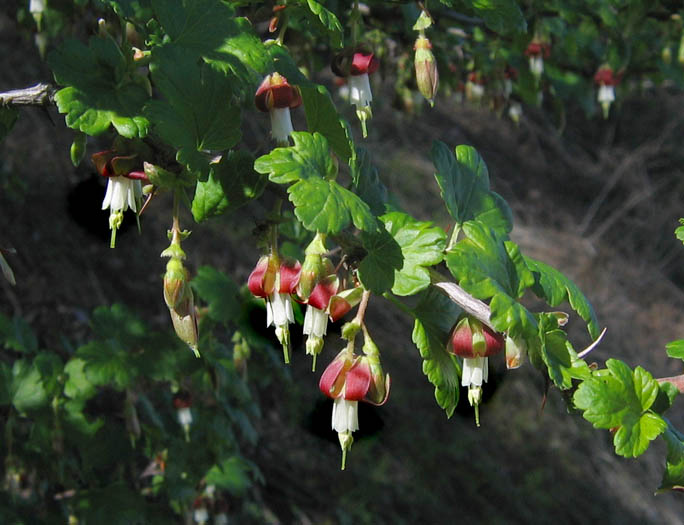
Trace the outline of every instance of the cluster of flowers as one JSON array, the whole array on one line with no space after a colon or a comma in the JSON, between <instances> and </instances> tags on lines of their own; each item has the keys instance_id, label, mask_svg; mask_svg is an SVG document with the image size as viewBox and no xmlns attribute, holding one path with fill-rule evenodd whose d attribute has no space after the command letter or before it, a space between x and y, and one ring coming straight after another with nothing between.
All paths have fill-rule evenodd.
<instances>
[{"instance_id":1,"label":"cluster of flowers","mask_svg":"<svg viewBox=\"0 0 684 525\"><path fill-rule=\"evenodd\" d=\"M333 322L337 321L359 304L365 291L359 286L344 289L330 260L325 255L325 235L318 233L307 248L304 263L280 258L274 249L270 254L261 257L248 279L248 288L254 296L266 300L267 326L274 325L277 338L282 345L285 362L290 363L291 347L289 325L294 322L293 300L307 305L302 332L307 335L306 353L314 358L311 370L315 370L316 357L322 350L329 320ZM337 432L343 453L342 469L345 464L346 454L353 442L352 433L358 429L358 401L364 401L380 405L386 401L389 393L389 376L385 376L381 368L379 351L364 326L356 320L343 327L343 338L348 341L347 345L329 365L321 376L319 387L323 393L334 400L332 416L332 428ZM364 355L356 355L354 347L354 341L359 330L363 330L364 343L362 349Z\"/></svg>"}]
</instances>

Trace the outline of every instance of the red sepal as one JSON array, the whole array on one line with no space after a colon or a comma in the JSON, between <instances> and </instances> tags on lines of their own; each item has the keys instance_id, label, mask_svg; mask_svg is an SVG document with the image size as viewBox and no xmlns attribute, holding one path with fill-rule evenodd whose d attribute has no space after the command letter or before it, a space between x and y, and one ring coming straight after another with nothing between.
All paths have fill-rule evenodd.
<instances>
[{"instance_id":1,"label":"red sepal","mask_svg":"<svg viewBox=\"0 0 684 525\"><path fill-rule=\"evenodd\" d=\"M450 338L451 352L459 356L466 358L478 357L473 354L472 333L470 326L467 322L456 324ZM481 357L493 355L501 351L504 346L504 339L502 335L494 331L486 325L482 325L482 330L484 335L486 346L486 353Z\"/></svg>"},{"instance_id":2,"label":"red sepal","mask_svg":"<svg viewBox=\"0 0 684 525\"><path fill-rule=\"evenodd\" d=\"M278 268L277 263L277 258L272 256L262 256L259 260L255 268L250 275L248 279L248 287L251 293L257 297L265 298L271 295L274 291L276 274Z\"/></svg>"},{"instance_id":3,"label":"red sepal","mask_svg":"<svg viewBox=\"0 0 684 525\"><path fill-rule=\"evenodd\" d=\"M188 408L192 406L192 399L189 393L185 392L180 392L174 396L173 401L174 408L177 410L184 408Z\"/></svg>"},{"instance_id":4,"label":"red sepal","mask_svg":"<svg viewBox=\"0 0 684 525\"><path fill-rule=\"evenodd\" d=\"M115 176L111 166L110 162L114 155L114 150L106 150L104 151L98 152L92 155L91 159L96 168L97 172L101 175L107 177L111 177Z\"/></svg>"},{"instance_id":5,"label":"red sepal","mask_svg":"<svg viewBox=\"0 0 684 525\"><path fill-rule=\"evenodd\" d=\"M341 351L329 365L325 369L319 381L319 388L323 394L334 399L340 396L344 385L345 377L345 372L351 367L352 362L346 358L346 349Z\"/></svg>"},{"instance_id":6,"label":"red sepal","mask_svg":"<svg viewBox=\"0 0 684 525\"><path fill-rule=\"evenodd\" d=\"M367 53L359 51L359 52L354 53L349 74L353 75L372 74L379 68L379 60L375 57L373 53Z\"/></svg>"},{"instance_id":7,"label":"red sepal","mask_svg":"<svg viewBox=\"0 0 684 525\"><path fill-rule=\"evenodd\" d=\"M335 295L339 286L339 279L334 275L332 275L322 281L319 281L314 288L311 293L308 300L308 304L315 308L325 311L328 307L331 297Z\"/></svg>"},{"instance_id":8,"label":"red sepal","mask_svg":"<svg viewBox=\"0 0 684 525\"><path fill-rule=\"evenodd\" d=\"M345 388L344 399L354 401L360 401L364 399L370 388L371 380L371 370L367 360L362 358L357 358L352 366L346 374L345 381Z\"/></svg>"},{"instance_id":9,"label":"red sepal","mask_svg":"<svg viewBox=\"0 0 684 525\"><path fill-rule=\"evenodd\" d=\"M594 76L594 82L598 85L614 86L618 84L621 80L621 75L616 75L610 67L603 67L598 70Z\"/></svg>"},{"instance_id":10,"label":"red sepal","mask_svg":"<svg viewBox=\"0 0 684 525\"><path fill-rule=\"evenodd\" d=\"M149 179L145 173L144 171L132 171L125 175L124 176L130 179L136 180L140 180L142 182L146 184L150 183Z\"/></svg>"},{"instance_id":11,"label":"red sepal","mask_svg":"<svg viewBox=\"0 0 684 525\"><path fill-rule=\"evenodd\" d=\"M280 280L279 293L288 294L292 294L295 292L301 273L301 262L294 260L285 260L280 266Z\"/></svg>"},{"instance_id":12,"label":"red sepal","mask_svg":"<svg viewBox=\"0 0 684 525\"><path fill-rule=\"evenodd\" d=\"M532 56L536 57L540 56L545 59L550 56L550 46L548 43L536 41L531 41L528 45L524 53L527 57Z\"/></svg>"},{"instance_id":13,"label":"red sepal","mask_svg":"<svg viewBox=\"0 0 684 525\"><path fill-rule=\"evenodd\" d=\"M263 112L268 112L273 109L280 108L295 108L302 104L302 100L300 90L295 86L291 86L285 77L279 74L275 73L265 77L255 94L255 104L258 109Z\"/></svg>"}]
</instances>

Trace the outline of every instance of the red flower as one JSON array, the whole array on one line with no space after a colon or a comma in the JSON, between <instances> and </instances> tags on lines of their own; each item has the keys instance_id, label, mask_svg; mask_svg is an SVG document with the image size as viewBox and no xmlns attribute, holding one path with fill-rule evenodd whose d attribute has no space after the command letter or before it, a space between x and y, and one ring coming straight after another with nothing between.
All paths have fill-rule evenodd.
<instances>
[{"instance_id":1,"label":"red flower","mask_svg":"<svg viewBox=\"0 0 684 525\"><path fill-rule=\"evenodd\" d=\"M290 112L290 108L295 108L302 104L301 92L298 87L290 85L285 77L276 72L266 76L256 92L255 97L255 105L261 111L269 113L271 119L272 131L272 135L278 144L286 145L288 142L288 138L293 129Z\"/></svg>"}]
</instances>

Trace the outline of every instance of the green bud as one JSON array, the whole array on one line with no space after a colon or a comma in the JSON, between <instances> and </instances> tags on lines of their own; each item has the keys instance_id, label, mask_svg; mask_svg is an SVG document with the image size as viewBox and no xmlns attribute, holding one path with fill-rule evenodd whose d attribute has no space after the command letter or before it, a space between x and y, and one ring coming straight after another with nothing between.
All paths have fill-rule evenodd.
<instances>
[{"instance_id":1,"label":"green bud","mask_svg":"<svg viewBox=\"0 0 684 525\"><path fill-rule=\"evenodd\" d=\"M341 337L348 341L352 341L356 336L361 328L361 325L355 321L351 321L344 324L341 330Z\"/></svg>"},{"instance_id":2,"label":"green bud","mask_svg":"<svg viewBox=\"0 0 684 525\"><path fill-rule=\"evenodd\" d=\"M74 167L77 167L80 163L85 155L86 149L87 136L83 133L79 132L76 132L74 139L70 148L70 155L71 161Z\"/></svg>"},{"instance_id":3,"label":"green bud","mask_svg":"<svg viewBox=\"0 0 684 525\"><path fill-rule=\"evenodd\" d=\"M179 304L176 308L169 308L170 315L173 323L174 329L178 337L188 345L194 353L196 357L200 356L197 348L198 338L198 329L193 295L191 289L188 287L188 295L185 300Z\"/></svg>"},{"instance_id":4,"label":"green bud","mask_svg":"<svg viewBox=\"0 0 684 525\"><path fill-rule=\"evenodd\" d=\"M167 264L163 282L164 298L168 308L176 308L182 301L186 300L191 291L188 281L189 277L187 269L183 265L180 259L172 258Z\"/></svg>"},{"instance_id":5,"label":"green bud","mask_svg":"<svg viewBox=\"0 0 684 525\"><path fill-rule=\"evenodd\" d=\"M414 48L416 52L414 61L417 85L420 92L429 102L432 105L434 105L434 98L438 89L439 79L438 71L435 59L431 50L432 46L429 40L423 36L419 36L415 44Z\"/></svg>"}]
</instances>

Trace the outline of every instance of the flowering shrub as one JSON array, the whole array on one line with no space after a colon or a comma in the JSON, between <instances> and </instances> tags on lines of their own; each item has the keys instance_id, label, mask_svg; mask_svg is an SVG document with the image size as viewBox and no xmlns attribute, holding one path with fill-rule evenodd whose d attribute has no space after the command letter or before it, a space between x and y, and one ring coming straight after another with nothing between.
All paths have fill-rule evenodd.
<instances>
[{"instance_id":1,"label":"flowering shrub","mask_svg":"<svg viewBox=\"0 0 684 525\"><path fill-rule=\"evenodd\" d=\"M462 90L467 102L523 121L525 105L540 105L552 98L557 110L579 96L589 116L598 112L593 87L605 118L616 101L615 86L643 63L661 60L650 44L652 33L669 46L679 45L681 34L648 18L630 37L637 45L625 46L620 33L598 30L649 10L670 14L670 3L635 1L611 17L592 5L575 14L548 1L522 6L514 1L404 4L401 24L385 14L383 2L326 5L314 0L290 2L273 7L256 2L79 0L72 3L27 2L20 16L46 55L56 86L0 95L0 140L12 129L19 105L53 103L75 134L70 154L75 165L86 158L107 181L100 207L108 209L112 249L127 210L139 217L149 206L169 215L167 265L159 286L176 338L154 333L122 306L100 307L91 316L94 339L65 356L31 348L4 333L0 401L5 417L6 487L24 514L49 494L55 503L40 505L40 518L107 522L102 493L125 503L120 522L163 521L227 522L228 499L238 500L260 475L240 446L257 442L250 420L259 411L247 387L250 351L269 345L245 322L248 308L261 308L266 326L273 326L287 365L304 353L327 362L318 382L322 394L333 399L331 426L339 437L344 470L359 422L359 400L378 405L390 402L390 380L377 347L366 314L369 304L385 300L413 318L413 338L437 403L451 418L465 386L479 426L480 405L488 377L488 357L501 353L509 374L525 363L539 371L596 428L611 430L617 455L638 457L660 436L668 446L661 491L684 487L684 438L664 416L681 387L677 379L657 381L647 370L611 358L598 370L583 360L590 349L577 351L564 328L569 315L555 310L561 306L576 313L597 345L601 327L589 299L563 273L522 253L510 236L514 218L508 203L492 189L485 161L473 147L435 142L429 154L450 225L435 225L397 209L363 145L374 104L388 104L388 77L407 110L415 109L414 92L433 104L453 104ZM254 243L263 253L243 286L212 267L192 268L182 244L191 233L181 228L182 208L187 206L197 224L224 215L255 199L262 203ZM111 390L116 393L123 425L87 414L86 403ZM127 476L112 463L85 456L82 444L95 448L100 441L140 468ZM20 484L42 463L34 458L51 447L68 457L40 473L48 481ZM333 72L361 123L350 123L333 87ZM32 421L55 431L53 444L31 432ZM0 251L3 276L14 285L11 255ZM327 326L348 316L341 329L342 351ZM654 77L682 83L682 76L664 67ZM580 17L586 39L565 38ZM683 358L681 340L667 347L670 357ZM526 293L544 305L533 309L520 302ZM270 113L271 130L268 134L257 111ZM111 148L97 152L95 137L105 137ZM167 193L171 205L165 212L156 196ZM289 110L300 106L296 129ZM152 273L163 274L158 261L151 261ZM86 42L66 34L90 34ZM302 345L292 334L308 336Z\"/></svg>"}]
</instances>

